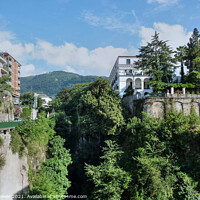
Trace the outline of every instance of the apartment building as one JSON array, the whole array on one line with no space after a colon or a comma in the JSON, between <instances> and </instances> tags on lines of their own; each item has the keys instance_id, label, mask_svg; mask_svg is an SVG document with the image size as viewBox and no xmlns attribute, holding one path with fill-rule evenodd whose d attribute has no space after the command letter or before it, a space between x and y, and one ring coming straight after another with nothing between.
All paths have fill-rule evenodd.
<instances>
[{"instance_id":1,"label":"apartment building","mask_svg":"<svg viewBox=\"0 0 200 200\"><path fill-rule=\"evenodd\" d=\"M3 60L4 63L2 63L4 71L3 71L1 67L1 75L6 75L5 73L9 74L11 78L11 80L9 84L11 85L11 88L13 88L13 100L14 104L18 104L19 103L20 91L20 74L21 64L14 58L8 53L6 52L0 52L0 56L1 58L0 60Z\"/></svg>"},{"instance_id":2,"label":"apartment building","mask_svg":"<svg viewBox=\"0 0 200 200\"><path fill-rule=\"evenodd\" d=\"M118 57L113 67L109 77L109 80L114 90L118 91L121 97L125 94L125 90L130 86L134 89L134 95L138 98L144 97L145 96L152 92L152 88L149 86L148 81L150 77L142 70L136 68L136 66L135 62L138 60L136 56L118 56Z\"/></svg>"}]
</instances>

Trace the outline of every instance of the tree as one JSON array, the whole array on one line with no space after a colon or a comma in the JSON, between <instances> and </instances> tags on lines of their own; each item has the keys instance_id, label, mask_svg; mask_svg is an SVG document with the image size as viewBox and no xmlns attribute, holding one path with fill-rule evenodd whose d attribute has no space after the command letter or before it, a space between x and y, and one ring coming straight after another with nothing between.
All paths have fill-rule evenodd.
<instances>
[{"instance_id":1,"label":"tree","mask_svg":"<svg viewBox=\"0 0 200 200\"><path fill-rule=\"evenodd\" d=\"M25 107L25 109L24 107L20 116L23 120L26 120L31 118L31 108L27 107Z\"/></svg>"},{"instance_id":2,"label":"tree","mask_svg":"<svg viewBox=\"0 0 200 200\"><path fill-rule=\"evenodd\" d=\"M33 105L34 103L34 93L32 92L27 92L25 93L20 95L20 99L22 103L22 105Z\"/></svg>"},{"instance_id":3,"label":"tree","mask_svg":"<svg viewBox=\"0 0 200 200\"><path fill-rule=\"evenodd\" d=\"M118 162L123 152L120 150L118 145L114 142L110 140L107 140L106 143L107 146L103 148L103 151L104 155L100 157L104 160L103 161L99 166L95 166L86 164L86 168L85 166L87 176L94 182L95 188L94 193L93 195L94 199L103 200L101 199L108 200L116 200L121 199L121 196L124 190L128 188L128 185L131 180L131 179L130 175L126 172L119 166Z\"/></svg>"},{"instance_id":4,"label":"tree","mask_svg":"<svg viewBox=\"0 0 200 200\"><path fill-rule=\"evenodd\" d=\"M112 138L112 136L119 134L120 130L124 123L124 118L122 114L121 98L119 96L111 87L109 81L103 78L99 78L92 83L80 84L75 85L70 91L66 90L65 91L62 96L57 97L56 102L56 109L57 113L56 118L57 124L55 129L58 135L60 135L66 138L65 147L71 150L72 156L74 158L74 162L70 167L70 178L72 181L72 186L70 189L70 193L80 194L84 193L89 196L93 186L88 186L86 177L84 173L84 168L85 162L96 165L99 164L101 151L100 146L104 146L104 141L108 138ZM62 102L60 98L64 98Z\"/></svg>"},{"instance_id":5,"label":"tree","mask_svg":"<svg viewBox=\"0 0 200 200\"><path fill-rule=\"evenodd\" d=\"M185 76L185 79L187 83L192 83L193 84L198 88L200 88L200 72L196 71L192 71L192 72Z\"/></svg>"},{"instance_id":6,"label":"tree","mask_svg":"<svg viewBox=\"0 0 200 200\"><path fill-rule=\"evenodd\" d=\"M186 65L189 70L190 73L195 70L198 71L200 71L200 66L199 59L196 58L200 56L200 51L199 36L199 32L197 28L194 28L192 36L190 38L188 44L187 42L186 51Z\"/></svg>"},{"instance_id":7,"label":"tree","mask_svg":"<svg viewBox=\"0 0 200 200\"><path fill-rule=\"evenodd\" d=\"M147 199L167 199L199 199L199 165L200 159L198 158L199 152L199 148L200 134L199 130L200 118L195 115L192 110L190 116L186 116L182 113L177 113L173 111L168 111L164 119L160 119L151 117L144 113L143 114L142 120L135 117L131 119L127 124L127 129L124 131L119 139L121 145L124 152L122 160L124 170L130 173L132 177L132 180L127 191L124 195L124 199L140 199L138 200Z\"/></svg>"},{"instance_id":8,"label":"tree","mask_svg":"<svg viewBox=\"0 0 200 200\"><path fill-rule=\"evenodd\" d=\"M81 96L80 103L77 108L80 116L79 121L82 134L88 133L92 135L105 135L116 134L124 123L124 119L122 113L121 100L117 93L111 88L109 81L99 77L96 81L90 84L86 93Z\"/></svg>"},{"instance_id":9,"label":"tree","mask_svg":"<svg viewBox=\"0 0 200 200\"><path fill-rule=\"evenodd\" d=\"M67 177L68 175L68 171L67 167L72 163L71 159L71 155L69 154L69 150L64 149L64 142L66 141L59 136L55 136L49 143L49 146L47 159L42 165L42 166L33 182L33 187L31 191L31 194L44 195L50 196L52 195L53 200L54 199L61 199L59 198L53 197L55 195L61 196L67 194L67 189L71 186L70 182Z\"/></svg>"},{"instance_id":10,"label":"tree","mask_svg":"<svg viewBox=\"0 0 200 200\"><path fill-rule=\"evenodd\" d=\"M56 98L59 98L62 102L66 102L66 103L70 101L71 100L71 96L70 93L71 89L66 87L64 88L57 93Z\"/></svg>"},{"instance_id":11,"label":"tree","mask_svg":"<svg viewBox=\"0 0 200 200\"><path fill-rule=\"evenodd\" d=\"M184 62L186 58L186 47L185 46L181 46L177 48L175 56L177 59L181 64L181 73L180 71L181 79L181 83L185 82L184 81Z\"/></svg>"},{"instance_id":12,"label":"tree","mask_svg":"<svg viewBox=\"0 0 200 200\"><path fill-rule=\"evenodd\" d=\"M43 103L43 101L41 97L38 97L37 102L38 109L39 108L41 108Z\"/></svg>"},{"instance_id":13,"label":"tree","mask_svg":"<svg viewBox=\"0 0 200 200\"><path fill-rule=\"evenodd\" d=\"M138 57L140 59L136 63L138 66L138 68L143 70L147 73L148 73L151 78L150 82L149 80L150 85L154 88L154 91L158 91L160 89L164 86L165 86L165 83L170 83L172 80L172 75L175 69L175 67L176 59L172 57L173 52L170 46L167 45L167 41L165 41L159 40L159 35L156 31L155 34L152 38L152 41L145 46L143 46L139 49L140 53Z\"/></svg>"},{"instance_id":14,"label":"tree","mask_svg":"<svg viewBox=\"0 0 200 200\"><path fill-rule=\"evenodd\" d=\"M32 106L34 105L34 92L28 92L24 93L20 95L20 100L22 104L22 105L26 105L27 107L27 105ZM37 100L37 107L40 108L42 107L43 102L41 97L38 97Z\"/></svg>"}]
</instances>

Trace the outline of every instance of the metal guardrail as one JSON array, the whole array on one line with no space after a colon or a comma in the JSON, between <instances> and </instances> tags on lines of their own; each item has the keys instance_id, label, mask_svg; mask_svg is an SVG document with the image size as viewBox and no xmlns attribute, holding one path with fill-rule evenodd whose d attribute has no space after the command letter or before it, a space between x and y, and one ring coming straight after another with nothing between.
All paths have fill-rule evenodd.
<instances>
[{"instance_id":1,"label":"metal guardrail","mask_svg":"<svg viewBox=\"0 0 200 200\"><path fill-rule=\"evenodd\" d=\"M0 122L0 129L11 128L13 128L17 126L22 124L24 122L22 121L17 121L15 122Z\"/></svg>"}]
</instances>

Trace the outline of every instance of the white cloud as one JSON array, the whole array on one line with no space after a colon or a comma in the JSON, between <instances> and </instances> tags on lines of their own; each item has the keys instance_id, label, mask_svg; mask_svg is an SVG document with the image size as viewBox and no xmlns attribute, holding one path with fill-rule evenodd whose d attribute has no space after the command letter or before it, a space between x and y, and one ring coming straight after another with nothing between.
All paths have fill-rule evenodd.
<instances>
[{"instance_id":1,"label":"white cloud","mask_svg":"<svg viewBox=\"0 0 200 200\"><path fill-rule=\"evenodd\" d=\"M27 77L25 76L35 75L47 72L41 69L36 69L34 65L33 64L29 64L27 65L22 65L21 68L21 77Z\"/></svg>"},{"instance_id":2,"label":"white cloud","mask_svg":"<svg viewBox=\"0 0 200 200\"><path fill-rule=\"evenodd\" d=\"M6 51L12 55L16 60L22 64L21 76L25 76L34 75L50 71L53 67L54 70L60 70L62 69L66 71L77 73L84 75L99 75L108 76L113 66L116 59L119 55L135 55L137 51L136 49L116 48L112 46L102 47L97 48L90 50L85 47L78 47L71 43L66 42L62 45L58 46L52 44L52 43L42 40L38 40L34 43L26 43L16 42L15 38L12 33L7 35L4 33L0 32L0 51ZM33 65L34 61L38 62L43 61L43 67L46 62L46 67L44 70L35 65Z\"/></svg>"},{"instance_id":3,"label":"white cloud","mask_svg":"<svg viewBox=\"0 0 200 200\"><path fill-rule=\"evenodd\" d=\"M84 21L93 26L99 26L105 28L103 29L112 30L117 30L121 32L128 32L132 34L136 33L138 31L139 27L139 21L134 10L133 10L129 13L117 12L113 14L112 13L108 16L109 15L96 16L93 12L89 11L85 11L83 14L83 17ZM131 15L135 21L134 23L127 23L125 19L126 19L127 15L130 19Z\"/></svg>"},{"instance_id":4,"label":"white cloud","mask_svg":"<svg viewBox=\"0 0 200 200\"><path fill-rule=\"evenodd\" d=\"M116 48L109 46L102 48L98 48L91 50L84 47L78 47L71 43L67 43L67 42L63 45L59 46L55 46L49 42L43 41L38 41L35 51L34 55L35 59L41 59L46 61L48 65L55 66L63 67L65 70L69 70L71 72L75 72L80 73L86 75L108 75L118 55L135 55L136 51L135 49L129 50L122 48Z\"/></svg>"},{"instance_id":5,"label":"white cloud","mask_svg":"<svg viewBox=\"0 0 200 200\"><path fill-rule=\"evenodd\" d=\"M168 39L168 44L175 49L176 47L187 44L192 33L193 32L187 32L183 27L183 26L177 24L175 25L171 25L163 23L154 23L154 27L153 28L141 27L140 34L141 39L142 37L141 44L141 45L145 45L148 43L146 42L151 42L152 37L155 33L155 31L159 33L159 38L162 40L167 41Z\"/></svg>"},{"instance_id":6,"label":"white cloud","mask_svg":"<svg viewBox=\"0 0 200 200\"><path fill-rule=\"evenodd\" d=\"M65 71L68 72L77 73L75 69L72 67L68 65L65 67Z\"/></svg>"},{"instance_id":7,"label":"white cloud","mask_svg":"<svg viewBox=\"0 0 200 200\"><path fill-rule=\"evenodd\" d=\"M175 4L178 3L178 0L147 0L148 3L152 3L156 2L160 4L169 4L167 5L171 4Z\"/></svg>"},{"instance_id":8,"label":"white cloud","mask_svg":"<svg viewBox=\"0 0 200 200\"><path fill-rule=\"evenodd\" d=\"M0 34L0 42L7 40L10 40L15 39L15 35L11 32L7 31L1 31Z\"/></svg>"}]
</instances>

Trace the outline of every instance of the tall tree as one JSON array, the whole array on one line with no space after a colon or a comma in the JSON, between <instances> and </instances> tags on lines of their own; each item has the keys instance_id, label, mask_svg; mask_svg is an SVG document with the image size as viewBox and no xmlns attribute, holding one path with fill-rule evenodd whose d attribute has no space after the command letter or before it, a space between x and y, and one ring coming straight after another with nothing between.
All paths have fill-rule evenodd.
<instances>
[{"instance_id":1,"label":"tall tree","mask_svg":"<svg viewBox=\"0 0 200 200\"><path fill-rule=\"evenodd\" d=\"M178 47L176 51L175 56L178 62L179 61L181 65L181 73L180 71L181 79L181 83L185 82L184 81L184 62L186 58L186 48L185 46L182 46Z\"/></svg>"},{"instance_id":2,"label":"tall tree","mask_svg":"<svg viewBox=\"0 0 200 200\"><path fill-rule=\"evenodd\" d=\"M200 52L199 35L200 37L199 32L197 28L194 28L192 36L190 38L188 44L187 42L186 51L186 65L189 70L190 73L195 70L200 71L199 64L200 66L198 57L200 56Z\"/></svg>"},{"instance_id":3,"label":"tall tree","mask_svg":"<svg viewBox=\"0 0 200 200\"><path fill-rule=\"evenodd\" d=\"M118 145L114 142L110 140L105 141L107 145L108 146L103 148L104 155L101 157L104 161L98 166L88 165L86 163L86 172L88 176L94 182L95 186L95 188L93 196L94 199L103 200L101 199L108 200L116 200L121 199L121 196L124 190L128 188L128 185L131 180L131 179L130 175L121 168L118 163L120 157L123 152L120 150Z\"/></svg>"},{"instance_id":4,"label":"tall tree","mask_svg":"<svg viewBox=\"0 0 200 200\"><path fill-rule=\"evenodd\" d=\"M143 46L139 49L140 53L138 57L139 59L137 63L139 68L145 71L152 77L149 83L154 89L154 91L157 91L162 88L165 84L166 83L170 83L172 79L172 75L175 69L175 67L176 59L172 57L173 53L171 47L167 45L167 41L163 41L159 39L159 35L156 31L155 34L152 38L152 41L145 46Z\"/></svg>"}]
</instances>

